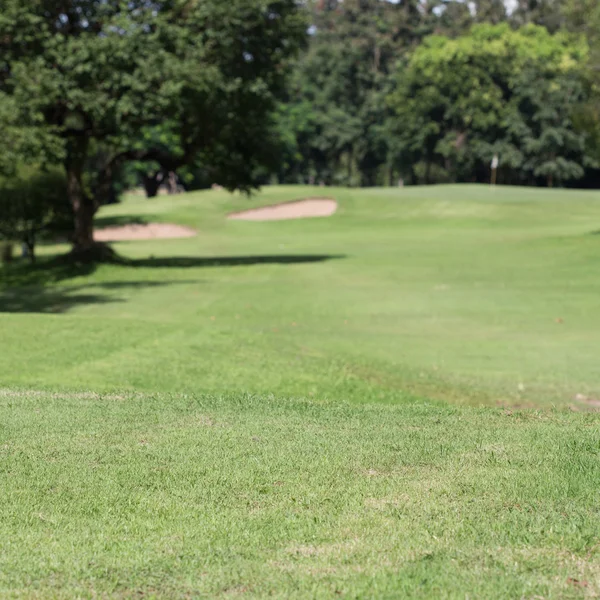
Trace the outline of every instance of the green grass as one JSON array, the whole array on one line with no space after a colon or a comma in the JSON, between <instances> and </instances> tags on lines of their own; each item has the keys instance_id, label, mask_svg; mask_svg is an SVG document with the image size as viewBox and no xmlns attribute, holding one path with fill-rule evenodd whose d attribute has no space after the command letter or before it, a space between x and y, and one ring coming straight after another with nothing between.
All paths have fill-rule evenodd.
<instances>
[{"instance_id":1,"label":"green grass","mask_svg":"<svg viewBox=\"0 0 600 600\"><path fill-rule=\"evenodd\" d=\"M358 190L326 189L341 205L334 218L270 223L231 222L223 216L246 206L324 194L323 188L270 187L251 200L217 191L151 200L133 198L99 213L99 224L162 221L195 226L198 238L116 244L129 264L75 268L43 261L37 269L15 264L0 271L0 481L0 597L323 597L580 598L600 595L600 431L594 407L600 392L597 353L600 341L598 256L600 247L600 193L454 187ZM51 246L41 249L47 257L66 248Z\"/></svg>"}]
</instances>

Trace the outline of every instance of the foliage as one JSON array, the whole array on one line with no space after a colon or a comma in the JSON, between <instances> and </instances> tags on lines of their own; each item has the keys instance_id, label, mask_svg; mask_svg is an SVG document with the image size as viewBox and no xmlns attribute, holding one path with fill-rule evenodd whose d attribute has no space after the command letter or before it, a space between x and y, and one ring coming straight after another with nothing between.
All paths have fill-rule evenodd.
<instances>
[{"instance_id":1,"label":"foliage","mask_svg":"<svg viewBox=\"0 0 600 600\"><path fill-rule=\"evenodd\" d=\"M347 0L317 3L312 13L313 28L309 48L299 62L289 89L288 100L280 112L280 128L287 147L286 157L288 166L279 176L284 181L322 181L329 184L370 185L389 179L387 167L390 143L386 124L390 112L384 100L392 85L391 73L397 60L408 52L437 27L457 26L449 20L450 14L462 15L465 8L461 3L447 2L442 13L434 11L435 3L431 3L425 11L419 1L392 3L383 0Z\"/></svg>"},{"instance_id":2,"label":"foliage","mask_svg":"<svg viewBox=\"0 0 600 600\"><path fill-rule=\"evenodd\" d=\"M599 28L586 21L586 15L598 10L596 1L569 4L569 0L520 0L510 12L504 0L478 0L474 2L387 2L383 0L343 1L331 0L312 4L312 31L309 48L298 63L286 102L279 109L279 129L285 145L285 165L278 175L279 181L336 183L350 185L392 184L400 177L416 182L481 181L489 177L489 161L496 152L504 156L501 181L534 184L575 182L593 176L597 157L590 140L590 131L575 128L574 119L580 120L593 91L589 83L573 81L584 76L586 50L562 33L552 43L544 40L547 34L563 30L568 22L586 24L589 40ZM488 114L487 131L456 130L442 131L438 140L436 120L422 119L418 107L402 109L402 118L396 118L385 98L391 94L408 93L405 70L413 53L425 52L424 37L434 33L460 44L464 35L464 48L476 61L485 88L486 60L491 60L498 72L487 78L491 89L474 90L472 110ZM505 87L519 86L524 95L524 70L541 84L537 105L548 100L555 104L548 111L563 115L560 140L567 140L563 156L554 161L555 151L547 147L537 159L532 157L535 147L527 133L547 142L557 132L537 133L535 121L541 114L517 115L511 106L511 93ZM472 24L501 25L498 31L508 33L503 45L490 40L487 49L473 52L465 47L480 42L469 33ZM565 78L564 66L551 59L551 70L545 69L545 46L549 43L567 55L572 49L577 62ZM449 94L446 104L462 93L462 106L452 109L457 113L464 109L468 88L461 89L461 78L451 70L444 73ZM517 117L522 121L524 138L515 138L507 131ZM541 27L516 34L508 30L534 24ZM557 86L577 93L552 93L546 88ZM556 129L557 119L544 118L544 127ZM473 70L465 75L471 84L480 77ZM432 88L443 83L433 78L431 94L440 93ZM448 64L442 60L438 66L442 71ZM486 94L501 94L495 101ZM587 114L588 124L596 111ZM436 162L425 157L435 154ZM503 85L494 85L499 76Z\"/></svg>"},{"instance_id":3,"label":"foliage","mask_svg":"<svg viewBox=\"0 0 600 600\"><path fill-rule=\"evenodd\" d=\"M277 165L278 155L271 141L272 113L277 95L282 93L289 61L305 38L305 19L295 0L161 1L134 0L126 3L97 0L5 0L0 18L0 101L19 137L45 140L43 146L35 149L41 162L63 155L68 176L68 194L76 216L75 244L81 251L93 245L92 220L97 207L108 198L116 172L128 160L155 160L170 171L197 160L211 168L219 182L232 189L250 190L256 184L254 173L260 165ZM92 190L85 189L84 172L92 145L101 146L110 156L94 175ZM145 134L158 126L174 142L166 149ZM4 156L0 163L9 164L13 158Z\"/></svg>"},{"instance_id":4,"label":"foliage","mask_svg":"<svg viewBox=\"0 0 600 600\"><path fill-rule=\"evenodd\" d=\"M0 124L5 142L0 151L0 173L14 174L17 164L65 164L68 182L67 191L75 216L74 246L81 251L93 244L93 216L101 204L114 202L127 187L143 185L151 197L168 174L176 172L187 188L207 188L214 183L247 192L269 181L366 186L407 182L487 181L491 156L501 156L500 180L507 183L568 184L593 181L600 158L600 83L597 77L600 49L600 10L594 0L519 0L511 13L502 0L402 0L315 0L301 3L294 0L135 0L126 3L97 0L4 0L0 20ZM565 33L566 28L586 36L588 44ZM307 49L293 62L306 40L310 23Z\"/></svg>"},{"instance_id":5,"label":"foliage","mask_svg":"<svg viewBox=\"0 0 600 600\"><path fill-rule=\"evenodd\" d=\"M397 88L389 100L396 113L395 130L398 136L397 159L400 166L410 175L414 164L423 161L426 165L425 182L431 182L430 170L436 165L451 173L454 181L487 180L488 166L494 154L499 155L505 182L528 182L544 176L548 182L581 178L586 160L585 133L576 131L573 117L574 107L587 98L580 66L586 57L587 48L584 42L562 34L550 35L545 28L530 26L514 31L505 24L475 26L469 34L453 39L441 36L431 36L413 53L406 65L397 71Z\"/></svg>"},{"instance_id":6,"label":"foliage","mask_svg":"<svg viewBox=\"0 0 600 600\"><path fill-rule=\"evenodd\" d=\"M17 171L18 166L24 162L37 162L42 156L46 162L58 163L64 156L64 149L61 142L57 137L55 128L43 125L41 115L33 115L33 123L25 124L20 120L18 105L16 99L2 92L2 87L0 82L0 129L3 138L0 150L0 175L14 175ZM0 72L2 63L0 58Z\"/></svg>"},{"instance_id":7,"label":"foliage","mask_svg":"<svg viewBox=\"0 0 600 600\"><path fill-rule=\"evenodd\" d=\"M596 161L600 160L600 4L594 0L570 0L566 5L564 11L569 29L577 33L585 35L590 47L589 58L584 70L589 90L589 97L585 103L577 109L577 122L580 130L588 133L588 152Z\"/></svg>"},{"instance_id":8,"label":"foliage","mask_svg":"<svg viewBox=\"0 0 600 600\"><path fill-rule=\"evenodd\" d=\"M580 73L571 71L557 76L555 72L546 71L542 68L532 69L526 68L515 82L512 110L509 119L509 134L514 135L514 148L519 148L523 157L522 170L534 178L544 177L551 188L555 181L562 182L574 179L581 179L585 173L585 167L595 167L598 163L587 153L586 140L590 138L589 133L578 129L574 108L583 104L587 99L583 82Z\"/></svg>"},{"instance_id":9,"label":"foliage","mask_svg":"<svg viewBox=\"0 0 600 600\"><path fill-rule=\"evenodd\" d=\"M481 23L499 24L508 20L507 7L506 3L502 0L473 0L471 5L474 13L476 22Z\"/></svg>"},{"instance_id":10,"label":"foliage","mask_svg":"<svg viewBox=\"0 0 600 600\"><path fill-rule=\"evenodd\" d=\"M565 22L565 10L570 0L517 0L515 9L512 15L512 21L518 25L531 24L531 23L543 26L552 33L556 32L564 26ZM576 0L579 4L588 0Z\"/></svg>"},{"instance_id":11,"label":"foliage","mask_svg":"<svg viewBox=\"0 0 600 600\"><path fill-rule=\"evenodd\" d=\"M0 179L0 236L9 241L19 241L27 246L30 259L34 261L36 241L50 232L60 232L69 231L72 226L72 210L68 202L65 174L56 168L43 170L21 167L15 175Z\"/></svg>"}]
</instances>

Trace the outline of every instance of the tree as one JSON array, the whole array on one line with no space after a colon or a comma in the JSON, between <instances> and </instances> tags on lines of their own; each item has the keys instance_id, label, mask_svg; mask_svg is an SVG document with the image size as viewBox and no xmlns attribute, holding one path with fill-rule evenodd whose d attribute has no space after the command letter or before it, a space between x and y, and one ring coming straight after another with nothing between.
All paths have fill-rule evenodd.
<instances>
[{"instance_id":1,"label":"tree","mask_svg":"<svg viewBox=\"0 0 600 600\"><path fill-rule=\"evenodd\" d=\"M552 33L558 31L565 23L565 12L566 0L518 0L517 5L511 16L514 23L520 26L527 24L535 24L543 26Z\"/></svg>"},{"instance_id":2,"label":"tree","mask_svg":"<svg viewBox=\"0 0 600 600\"><path fill-rule=\"evenodd\" d=\"M182 156L183 152L177 132L177 123L165 119L163 123L150 127L146 127L141 130L137 140L130 142L131 147L142 155L146 151L154 150L158 155ZM135 186L142 185L148 198L156 197L160 188L168 179L170 170L156 160L135 160L127 164L124 169L129 179L133 179Z\"/></svg>"},{"instance_id":3,"label":"tree","mask_svg":"<svg viewBox=\"0 0 600 600\"><path fill-rule=\"evenodd\" d=\"M43 170L35 168L20 168L11 176L0 179L0 236L9 241L19 241L26 245L31 262L35 261L35 246L40 237L51 232L62 232L66 223L70 222L73 216L67 200L67 189L65 174L56 168Z\"/></svg>"},{"instance_id":4,"label":"tree","mask_svg":"<svg viewBox=\"0 0 600 600\"><path fill-rule=\"evenodd\" d=\"M514 134L514 144L520 148L523 156L522 171L532 178L544 178L549 188L558 183L580 179L585 175L585 167L597 167L596 160L586 152L586 134L576 128L573 117L576 108L584 102L586 97L584 82L579 72L567 71L558 75L541 67L533 69L526 68L516 80L513 90L514 97L511 106L511 115L508 120L510 133Z\"/></svg>"},{"instance_id":5,"label":"tree","mask_svg":"<svg viewBox=\"0 0 600 600\"><path fill-rule=\"evenodd\" d=\"M454 181L486 181L489 175L489 164L494 155L498 153L505 180L512 182L530 182L532 177L545 177L548 181L578 178L582 175L582 165L586 164L585 134L576 131L572 109L585 98L580 66L586 57L587 47L584 41L562 34L550 35L546 29L532 25L513 32L507 23L498 26L477 25L468 34L456 39L435 35L425 40L397 75L397 90L390 96L390 103L396 113L395 126L397 132L397 162L412 177L412 165L422 163L424 183L430 183L433 170Z\"/></svg>"},{"instance_id":6,"label":"tree","mask_svg":"<svg viewBox=\"0 0 600 600\"><path fill-rule=\"evenodd\" d=\"M24 151L44 162L63 161L67 179L67 193L74 212L74 252L94 255L93 218L100 204L108 198L115 173L127 160L155 161L169 172L197 160L211 168L216 180L231 189L249 190L256 185L255 173L258 166L278 164L277 146L274 142L272 112L278 95L283 91L289 62L304 41L306 27L303 12L294 0L130 0L125 2L98 0L4 0L0 17L0 116L10 121ZM167 148L144 143L143 131L166 123L176 143ZM84 173L94 143L109 151L109 156L86 185ZM4 149L3 164L12 162Z\"/></svg>"},{"instance_id":7,"label":"tree","mask_svg":"<svg viewBox=\"0 0 600 600\"><path fill-rule=\"evenodd\" d=\"M502 0L474 0L472 4L476 22L481 23L485 23L498 24L507 21L508 17L506 3Z\"/></svg>"}]
</instances>

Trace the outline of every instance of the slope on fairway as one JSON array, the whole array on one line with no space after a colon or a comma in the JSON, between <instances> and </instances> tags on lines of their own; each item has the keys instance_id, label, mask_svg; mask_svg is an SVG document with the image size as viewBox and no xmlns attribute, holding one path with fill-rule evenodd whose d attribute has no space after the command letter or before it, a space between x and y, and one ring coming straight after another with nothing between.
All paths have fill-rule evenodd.
<instances>
[{"instance_id":1,"label":"slope on fairway","mask_svg":"<svg viewBox=\"0 0 600 600\"><path fill-rule=\"evenodd\" d=\"M101 210L99 225L165 222L195 228L197 238L127 242L114 245L130 264L74 268L62 265L2 269L0 284L0 598L196 598L200 597L357 598L586 598L600 595L600 537L597 493L600 476L600 433L594 404L600 396L596 353L600 339L598 304L600 194L455 186L423 189L327 190L340 204L330 218L261 223L228 221L226 215L245 208L318 195L322 189L268 187L252 200L213 191L148 201L135 199ZM48 256L67 248L50 246L41 250Z\"/></svg>"},{"instance_id":2,"label":"slope on fairway","mask_svg":"<svg viewBox=\"0 0 600 600\"><path fill-rule=\"evenodd\" d=\"M212 191L148 200L136 198L102 210L97 223L104 226L135 222L170 222L195 228L200 234L191 239L126 242L114 245L121 254L137 260L130 266L104 266L79 273L57 269L33 273L17 268L3 272L0 369L3 385L55 389L247 392L357 401L399 401L422 396L456 402L527 405L593 403L600 395L596 353L600 340L598 257L600 248L600 197L597 193L456 186L424 188L358 190L332 189L326 193L339 201L339 212L328 218L263 223L226 221L226 215L240 209L319 195L317 188L269 187L252 199ZM44 277L56 281L42 285Z\"/></svg>"}]
</instances>

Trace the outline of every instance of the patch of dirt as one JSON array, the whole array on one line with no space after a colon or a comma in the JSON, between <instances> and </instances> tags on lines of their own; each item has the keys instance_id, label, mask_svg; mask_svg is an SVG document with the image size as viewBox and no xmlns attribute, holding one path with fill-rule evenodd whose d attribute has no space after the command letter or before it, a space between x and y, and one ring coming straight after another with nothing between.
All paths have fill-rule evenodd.
<instances>
[{"instance_id":1,"label":"patch of dirt","mask_svg":"<svg viewBox=\"0 0 600 600\"><path fill-rule=\"evenodd\" d=\"M600 399L592 397L587 396L583 394L577 394L574 399L578 404L586 406L593 409L600 409Z\"/></svg>"},{"instance_id":2,"label":"patch of dirt","mask_svg":"<svg viewBox=\"0 0 600 600\"><path fill-rule=\"evenodd\" d=\"M234 220L259 221L268 221L285 220L318 217L327 217L333 215L337 209L337 202L331 198L309 198L305 199L257 208L230 214L227 219Z\"/></svg>"},{"instance_id":3,"label":"patch of dirt","mask_svg":"<svg viewBox=\"0 0 600 600\"><path fill-rule=\"evenodd\" d=\"M197 233L194 229L187 227L172 224L158 223L150 223L146 224L133 224L121 226L116 226L99 229L94 232L94 240L100 242L111 242L140 240L163 239L174 239L195 237Z\"/></svg>"}]
</instances>

